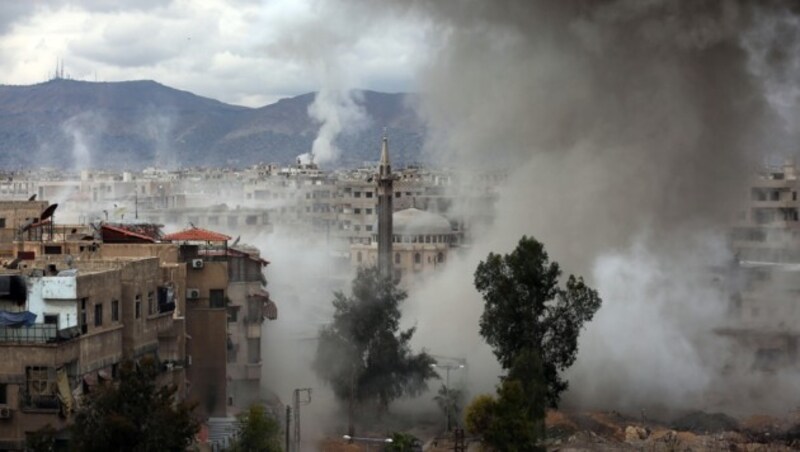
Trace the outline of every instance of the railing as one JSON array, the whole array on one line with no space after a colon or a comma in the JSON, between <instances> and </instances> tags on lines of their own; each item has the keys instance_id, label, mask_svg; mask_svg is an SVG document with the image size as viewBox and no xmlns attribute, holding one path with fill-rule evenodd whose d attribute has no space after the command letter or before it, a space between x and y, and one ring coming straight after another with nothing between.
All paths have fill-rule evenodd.
<instances>
[{"instance_id":1,"label":"railing","mask_svg":"<svg viewBox=\"0 0 800 452\"><path fill-rule=\"evenodd\" d=\"M27 409L40 410L48 410L57 411L61 409L61 403L56 394L48 395L32 395L26 390L20 390L21 402L21 406L23 410Z\"/></svg>"},{"instance_id":2,"label":"railing","mask_svg":"<svg viewBox=\"0 0 800 452\"><path fill-rule=\"evenodd\" d=\"M43 343L56 342L63 339L59 337L57 326L53 324L36 324L31 326L9 327L0 327L0 343Z\"/></svg>"}]
</instances>

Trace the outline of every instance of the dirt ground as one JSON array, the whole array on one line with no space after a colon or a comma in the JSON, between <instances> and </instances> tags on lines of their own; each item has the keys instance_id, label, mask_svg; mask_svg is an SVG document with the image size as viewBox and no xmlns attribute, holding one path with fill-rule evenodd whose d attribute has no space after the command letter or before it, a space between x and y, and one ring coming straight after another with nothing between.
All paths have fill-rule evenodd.
<instances>
[{"instance_id":1,"label":"dirt ground","mask_svg":"<svg viewBox=\"0 0 800 452\"><path fill-rule=\"evenodd\" d=\"M603 451L650 451L654 452L691 451L731 451L754 452L767 451L774 452L800 450L800 418L788 415L785 419L764 415L751 416L743 419L736 419L721 413L707 413L698 411L684 414L669 422L660 422L627 416L613 411L549 411L546 418L547 438L545 443L547 450L564 452ZM444 452L453 450L453 440L442 434L437 436L431 431L424 435L417 431L415 435L425 442L425 452ZM327 439L319 444L319 450L325 452L360 452L369 450L362 444L348 444L342 439ZM474 437L468 444L468 452L481 451L480 442ZM369 451L380 451L379 445L371 445Z\"/></svg>"}]
</instances>

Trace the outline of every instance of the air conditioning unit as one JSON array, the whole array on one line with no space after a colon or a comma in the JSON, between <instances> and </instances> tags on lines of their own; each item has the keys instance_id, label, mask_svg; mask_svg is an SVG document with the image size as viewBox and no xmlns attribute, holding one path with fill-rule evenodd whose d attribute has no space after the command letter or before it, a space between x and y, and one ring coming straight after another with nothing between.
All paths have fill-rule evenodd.
<instances>
[{"instance_id":1,"label":"air conditioning unit","mask_svg":"<svg viewBox=\"0 0 800 452\"><path fill-rule=\"evenodd\" d=\"M204 261L201 259L192 259L191 262L191 267L194 269L202 269L204 266Z\"/></svg>"},{"instance_id":2,"label":"air conditioning unit","mask_svg":"<svg viewBox=\"0 0 800 452\"><path fill-rule=\"evenodd\" d=\"M189 299L199 299L200 297L200 291L199 289L189 288L191 289L187 289L187 294L186 298Z\"/></svg>"},{"instance_id":3,"label":"air conditioning unit","mask_svg":"<svg viewBox=\"0 0 800 452\"><path fill-rule=\"evenodd\" d=\"M10 407L6 406L0 406L0 419L10 419L12 414L12 411Z\"/></svg>"}]
</instances>

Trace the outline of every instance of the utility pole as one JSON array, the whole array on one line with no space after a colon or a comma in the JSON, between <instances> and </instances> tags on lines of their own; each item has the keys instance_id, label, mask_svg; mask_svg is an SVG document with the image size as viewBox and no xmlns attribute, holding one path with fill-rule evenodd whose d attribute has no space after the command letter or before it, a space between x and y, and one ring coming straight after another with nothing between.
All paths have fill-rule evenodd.
<instances>
[{"instance_id":1,"label":"utility pole","mask_svg":"<svg viewBox=\"0 0 800 452\"><path fill-rule=\"evenodd\" d=\"M301 436L300 425L300 405L308 405L311 401L311 388L299 388L294 390L294 394L293 398L294 404L294 437L293 452L300 452L300 440ZM301 398L301 394L305 394L306 398Z\"/></svg>"},{"instance_id":2,"label":"utility pole","mask_svg":"<svg viewBox=\"0 0 800 452\"><path fill-rule=\"evenodd\" d=\"M454 431L454 452L466 452L466 448L465 433L463 428L456 428Z\"/></svg>"},{"instance_id":3,"label":"utility pole","mask_svg":"<svg viewBox=\"0 0 800 452\"><path fill-rule=\"evenodd\" d=\"M291 406L287 405L286 408L286 415L285 438L285 451L290 452L290 441L291 435L290 437L291 415Z\"/></svg>"},{"instance_id":4,"label":"utility pole","mask_svg":"<svg viewBox=\"0 0 800 452\"><path fill-rule=\"evenodd\" d=\"M446 374L445 393L446 429L447 433L451 431L451 417L452 405L450 395L451 388L449 383L451 370L465 369L465 360L456 358L445 358L457 362L457 364L453 363L448 363L440 364L436 363L431 365L432 368L440 368L445 369Z\"/></svg>"}]
</instances>

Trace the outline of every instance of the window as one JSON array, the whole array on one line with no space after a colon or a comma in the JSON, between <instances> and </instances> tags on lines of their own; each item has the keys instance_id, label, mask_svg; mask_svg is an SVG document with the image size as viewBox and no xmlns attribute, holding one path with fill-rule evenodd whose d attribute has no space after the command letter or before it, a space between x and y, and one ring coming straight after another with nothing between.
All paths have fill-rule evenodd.
<instances>
[{"instance_id":1,"label":"window","mask_svg":"<svg viewBox=\"0 0 800 452\"><path fill-rule=\"evenodd\" d=\"M355 214L359 214L361 213L361 209L359 208L354 208L354 212Z\"/></svg>"},{"instance_id":2,"label":"window","mask_svg":"<svg viewBox=\"0 0 800 452\"><path fill-rule=\"evenodd\" d=\"M101 303L97 303L94 307L94 326L102 326L103 316L103 306Z\"/></svg>"},{"instance_id":3,"label":"window","mask_svg":"<svg viewBox=\"0 0 800 452\"><path fill-rule=\"evenodd\" d=\"M58 255L62 254L62 248L61 246L53 245L45 245L44 250L44 254L49 255Z\"/></svg>"},{"instance_id":4,"label":"window","mask_svg":"<svg viewBox=\"0 0 800 452\"><path fill-rule=\"evenodd\" d=\"M401 196L401 192L395 192L395 198L400 198Z\"/></svg>"},{"instance_id":5,"label":"window","mask_svg":"<svg viewBox=\"0 0 800 452\"><path fill-rule=\"evenodd\" d=\"M256 225L258 217L255 215L248 215L245 219L245 223L248 225Z\"/></svg>"},{"instance_id":6,"label":"window","mask_svg":"<svg viewBox=\"0 0 800 452\"><path fill-rule=\"evenodd\" d=\"M6 219L4 218L0 218L0 228L5 228L6 226Z\"/></svg>"},{"instance_id":7,"label":"window","mask_svg":"<svg viewBox=\"0 0 800 452\"><path fill-rule=\"evenodd\" d=\"M211 289L209 292L209 303L211 308L225 308L225 300L224 289Z\"/></svg>"},{"instance_id":8,"label":"window","mask_svg":"<svg viewBox=\"0 0 800 452\"><path fill-rule=\"evenodd\" d=\"M208 224L211 225L215 225L213 226L219 225L219 217L217 216L209 216L208 219Z\"/></svg>"},{"instance_id":9,"label":"window","mask_svg":"<svg viewBox=\"0 0 800 452\"><path fill-rule=\"evenodd\" d=\"M87 331L87 315L86 311L87 299L83 297L80 304L80 313L79 324L81 328L81 332L85 334Z\"/></svg>"},{"instance_id":10,"label":"window","mask_svg":"<svg viewBox=\"0 0 800 452\"><path fill-rule=\"evenodd\" d=\"M138 294L135 297L135 318L137 319L141 317L141 296L142 295Z\"/></svg>"},{"instance_id":11,"label":"window","mask_svg":"<svg viewBox=\"0 0 800 452\"><path fill-rule=\"evenodd\" d=\"M366 231L372 231L373 229L373 225L366 225L365 228Z\"/></svg>"},{"instance_id":12,"label":"window","mask_svg":"<svg viewBox=\"0 0 800 452\"><path fill-rule=\"evenodd\" d=\"M401 258L400 254L399 253L395 253L394 258L394 263L396 264L400 264Z\"/></svg>"},{"instance_id":13,"label":"window","mask_svg":"<svg viewBox=\"0 0 800 452\"><path fill-rule=\"evenodd\" d=\"M368 191L367 193L366 191L366 198L373 198L373 193L372 191Z\"/></svg>"},{"instance_id":14,"label":"window","mask_svg":"<svg viewBox=\"0 0 800 452\"><path fill-rule=\"evenodd\" d=\"M366 214L368 215L372 215L373 213L373 209L369 208L366 209Z\"/></svg>"},{"instance_id":15,"label":"window","mask_svg":"<svg viewBox=\"0 0 800 452\"><path fill-rule=\"evenodd\" d=\"M45 403L54 395L55 383L55 372L53 368L41 366L30 366L26 368L26 384L27 396L30 397L32 405L36 406L41 403ZM54 408L58 408L57 401L54 401Z\"/></svg>"},{"instance_id":16,"label":"window","mask_svg":"<svg viewBox=\"0 0 800 452\"><path fill-rule=\"evenodd\" d=\"M261 361L260 338L254 338L252 339L247 339L247 347L248 363L258 363Z\"/></svg>"},{"instance_id":17,"label":"window","mask_svg":"<svg viewBox=\"0 0 800 452\"><path fill-rule=\"evenodd\" d=\"M443 263L444 261L444 256L442 252L439 252L437 255L437 262L439 263Z\"/></svg>"},{"instance_id":18,"label":"window","mask_svg":"<svg viewBox=\"0 0 800 452\"><path fill-rule=\"evenodd\" d=\"M354 197L357 198L361 198L361 192L356 191L355 193L354 191Z\"/></svg>"},{"instance_id":19,"label":"window","mask_svg":"<svg viewBox=\"0 0 800 452\"><path fill-rule=\"evenodd\" d=\"M59 315L57 314L44 314L44 324L49 324L58 325L58 321Z\"/></svg>"},{"instance_id":20,"label":"window","mask_svg":"<svg viewBox=\"0 0 800 452\"><path fill-rule=\"evenodd\" d=\"M228 227L236 227L238 224L238 218L235 216L229 216L227 220L227 223Z\"/></svg>"},{"instance_id":21,"label":"window","mask_svg":"<svg viewBox=\"0 0 800 452\"><path fill-rule=\"evenodd\" d=\"M357 252L357 262L360 263L362 262L362 254L359 250L359 252Z\"/></svg>"},{"instance_id":22,"label":"window","mask_svg":"<svg viewBox=\"0 0 800 452\"><path fill-rule=\"evenodd\" d=\"M420 264L421 262L421 257L420 253L415 253L414 258L414 263L416 264Z\"/></svg>"},{"instance_id":23,"label":"window","mask_svg":"<svg viewBox=\"0 0 800 452\"><path fill-rule=\"evenodd\" d=\"M238 310L239 310L238 306L231 306L229 307L228 308L228 320L226 320L230 323L234 323L237 322L238 318Z\"/></svg>"},{"instance_id":24,"label":"window","mask_svg":"<svg viewBox=\"0 0 800 452\"><path fill-rule=\"evenodd\" d=\"M111 309L111 318L112 322L118 322L119 320L119 301L117 300L112 300Z\"/></svg>"},{"instance_id":25,"label":"window","mask_svg":"<svg viewBox=\"0 0 800 452\"><path fill-rule=\"evenodd\" d=\"M0 405L5 405L8 403L7 396L7 384L3 383L1 384L0 385Z\"/></svg>"}]
</instances>

